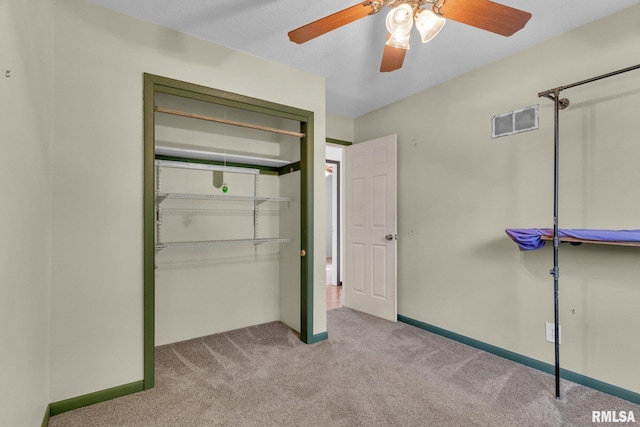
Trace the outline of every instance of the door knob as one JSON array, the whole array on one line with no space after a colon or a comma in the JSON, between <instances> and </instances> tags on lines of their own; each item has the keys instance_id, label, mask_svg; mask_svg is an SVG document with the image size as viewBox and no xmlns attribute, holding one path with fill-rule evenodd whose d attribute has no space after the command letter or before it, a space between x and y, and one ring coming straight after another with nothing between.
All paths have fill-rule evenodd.
<instances>
[{"instance_id":1,"label":"door knob","mask_svg":"<svg viewBox=\"0 0 640 427\"><path fill-rule=\"evenodd\" d=\"M387 241L391 241L395 239L397 240L397 235L389 234L388 233L385 237L385 238Z\"/></svg>"}]
</instances>

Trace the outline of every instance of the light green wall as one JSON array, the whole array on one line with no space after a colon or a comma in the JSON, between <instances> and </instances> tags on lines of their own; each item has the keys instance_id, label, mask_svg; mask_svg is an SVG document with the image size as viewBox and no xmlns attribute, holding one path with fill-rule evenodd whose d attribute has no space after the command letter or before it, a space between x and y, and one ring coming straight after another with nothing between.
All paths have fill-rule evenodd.
<instances>
[{"instance_id":1,"label":"light green wall","mask_svg":"<svg viewBox=\"0 0 640 427\"><path fill-rule=\"evenodd\" d=\"M51 248L51 169L53 90L53 6L48 0L32 1L3 1L0 5L0 47L2 67L0 77L0 139L3 149L0 159L0 289L0 413L0 424L10 426L40 426L49 400L49 323Z\"/></svg>"},{"instance_id":2,"label":"light green wall","mask_svg":"<svg viewBox=\"0 0 640 427\"><path fill-rule=\"evenodd\" d=\"M1 3L0 44L4 61L0 84L3 93L1 139L6 142L1 171L4 210L0 210L3 240L0 246L0 338L0 363L13 369L0 371L1 385L0 412L9 425L39 425L47 403L142 379L142 72L149 72L315 111L316 182L321 183L325 133L324 86L322 79L113 13L79 0L42 1ZM382 110L390 119L376 112L355 120L355 140L399 133L399 309L402 314L551 363L552 345L543 342L543 322L552 320L551 249L521 254L502 232L505 227L549 226L551 213L551 106L536 96L538 91L640 62L637 54L640 7L634 8L457 79ZM638 120L638 83L637 74L566 93L574 105L563 113L563 189L560 221L562 226L633 227L638 208L636 164L615 165L637 159L637 134L628 126ZM637 249L588 246L561 248L562 355L565 368L638 392L640 383L635 363L640 349L633 339L639 330ZM491 115L534 103L541 103L541 130L493 141L488 136ZM314 333L326 331L324 307L324 248L316 247L314 275L316 279ZM324 189L318 185L314 201L318 213L324 210ZM315 242L324 242L324 221L319 217L314 230ZM350 131L340 123L334 138L346 139ZM415 111L431 111L428 117L413 115Z\"/></svg>"},{"instance_id":3,"label":"light green wall","mask_svg":"<svg viewBox=\"0 0 640 427\"><path fill-rule=\"evenodd\" d=\"M330 114L327 114L326 121L327 124L326 129L326 137L350 142L354 142L354 119Z\"/></svg>"},{"instance_id":4,"label":"light green wall","mask_svg":"<svg viewBox=\"0 0 640 427\"><path fill-rule=\"evenodd\" d=\"M320 208L324 207L323 168L325 125L324 82L321 78L227 49L104 9L80 0L63 0L55 3L55 149L53 155L53 271L51 327L51 402L142 380L143 375L142 316L142 226L143 134L142 97L143 73L147 72L312 111L315 119L315 167L317 186L315 205ZM317 304L314 314L314 333L326 331L324 280L324 245L316 250L315 276ZM324 243L324 223L316 223L315 241Z\"/></svg>"},{"instance_id":5,"label":"light green wall","mask_svg":"<svg viewBox=\"0 0 640 427\"><path fill-rule=\"evenodd\" d=\"M553 208L553 125L552 102L536 96L541 91L640 63L640 6L636 6L356 119L355 124L356 142L398 133L399 176L398 313L553 365L553 344L544 342L544 322L553 322L553 279L548 273L553 264L552 247L523 254L503 232L506 227L552 227ZM636 164L640 154L640 135L636 125L640 120L640 70L562 93L573 104L561 114L561 179L560 226L567 228L640 228L640 170ZM560 313L562 329L561 367L636 392L640 392L639 341L635 339L640 329L640 276L639 249L590 245L575 247L562 245L560 252ZM491 116L534 104L540 104L540 130L491 140Z\"/></svg>"}]
</instances>

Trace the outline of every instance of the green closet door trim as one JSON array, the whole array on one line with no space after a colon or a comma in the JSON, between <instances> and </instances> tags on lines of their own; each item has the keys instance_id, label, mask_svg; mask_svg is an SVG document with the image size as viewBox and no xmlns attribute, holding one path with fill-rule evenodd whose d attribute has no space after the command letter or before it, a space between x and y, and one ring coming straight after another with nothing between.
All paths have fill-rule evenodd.
<instances>
[{"instance_id":1,"label":"green closet door trim","mask_svg":"<svg viewBox=\"0 0 640 427\"><path fill-rule=\"evenodd\" d=\"M338 145L349 146L353 144L352 142L342 140L331 138L326 138L326 142L329 143Z\"/></svg>"},{"instance_id":2,"label":"green closet door trim","mask_svg":"<svg viewBox=\"0 0 640 427\"><path fill-rule=\"evenodd\" d=\"M300 131L305 134L300 143L301 196L301 224L304 224L301 231L301 251L303 250L307 253L301 257L301 300L300 304L301 314L301 341L309 343L313 336L313 274L314 268L313 257L314 253L313 246L313 209L314 205L313 196L313 165L314 161L313 132L313 114L311 114L308 122L301 122Z\"/></svg>"},{"instance_id":3,"label":"green closet door trim","mask_svg":"<svg viewBox=\"0 0 640 427\"><path fill-rule=\"evenodd\" d=\"M197 100L204 101L300 122L300 130L306 135L300 139L301 203L301 249L306 249L306 256L301 257L301 300L300 304L301 320L301 338L303 342L308 343L325 339L323 334L313 335L313 259L314 249L313 229L314 213L313 209L314 137L314 112L304 110L194 84L145 73L144 78L144 258L144 294L143 298L144 310L144 390L154 387L155 319L155 166L155 93L165 93Z\"/></svg>"},{"instance_id":4,"label":"green closet door trim","mask_svg":"<svg viewBox=\"0 0 640 427\"><path fill-rule=\"evenodd\" d=\"M290 173L297 172L295 171L300 171L300 161L281 167L278 171L279 175L284 175Z\"/></svg>"},{"instance_id":5,"label":"green closet door trim","mask_svg":"<svg viewBox=\"0 0 640 427\"><path fill-rule=\"evenodd\" d=\"M143 211L143 232L144 258L143 311L143 360L144 390L154 387L155 379L154 375L155 363L154 359L155 351L155 81L150 75L144 74L144 136Z\"/></svg>"},{"instance_id":6,"label":"green closet door trim","mask_svg":"<svg viewBox=\"0 0 640 427\"><path fill-rule=\"evenodd\" d=\"M253 169L259 170L261 174L269 174L278 175L281 168L277 167L265 166L242 163L219 161L214 160L196 159L181 157L161 155L157 155L154 157L158 160L165 160L182 162L187 163L192 163L207 164L211 165L235 167Z\"/></svg>"},{"instance_id":7,"label":"green closet door trim","mask_svg":"<svg viewBox=\"0 0 640 427\"><path fill-rule=\"evenodd\" d=\"M398 315L397 319L402 322L470 346L521 364L547 373L553 375L555 372L555 366L520 354L455 333L402 315ZM561 369L561 377L566 380L571 381L619 398L638 404L640 404L640 394L636 393L632 391L591 378L565 369Z\"/></svg>"},{"instance_id":8,"label":"green closet door trim","mask_svg":"<svg viewBox=\"0 0 640 427\"><path fill-rule=\"evenodd\" d=\"M328 332L323 332L321 333L315 334L310 337L306 342L308 344L312 344L323 341L328 339Z\"/></svg>"},{"instance_id":9,"label":"green closet door trim","mask_svg":"<svg viewBox=\"0 0 640 427\"><path fill-rule=\"evenodd\" d=\"M256 112L276 117L289 119L302 122L307 120L309 112L299 109L259 99L185 82L151 74L144 74L154 81L154 91L178 96L236 108L248 111Z\"/></svg>"},{"instance_id":10,"label":"green closet door trim","mask_svg":"<svg viewBox=\"0 0 640 427\"><path fill-rule=\"evenodd\" d=\"M43 420L41 424L41 427L47 427L50 419L51 407L51 405L47 405L46 409L45 407L45 412L43 418Z\"/></svg>"}]
</instances>

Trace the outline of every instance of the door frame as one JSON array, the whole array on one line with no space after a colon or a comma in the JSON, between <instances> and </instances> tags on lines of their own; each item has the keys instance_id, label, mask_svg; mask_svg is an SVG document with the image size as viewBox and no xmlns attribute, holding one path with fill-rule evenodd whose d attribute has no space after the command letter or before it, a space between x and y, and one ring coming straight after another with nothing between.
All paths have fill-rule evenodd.
<instances>
[{"instance_id":1,"label":"door frame","mask_svg":"<svg viewBox=\"0 0 640 427\"><path fill-rule=\"evenodd\" d=\"M156 75L144 73L143 106L144 128L143 183L143 357L144 389L154 388L155 379L155 226L155 93L164 93L289 119L300 121L300 132L304 134L300 141L300 156L301 228L300 232L301 248L300 267L300 339L306 343L313 343L328 338L326 333L313 335L314 293L314 262L314 116L313 112L297 108Z\"/></svg>"},{"instance_id":2,"label":"door frame","mask_svg":"<svg viewBox=\"0 0 640 427\"><path fill-rule=\"evenodd\" d=\"M326 144L333 144L342 147L342 155L343 159L339 161L328 159L325 158L325 163L330 163L337 166L337 172L336 176L337 180L337 190L336 201L337 217L338 217L336 226L337 246L337 262L334 263L334 268L337 268L337 284L339 287L342 283L341 277L342 257L341 245L342 241L341 233L341 229L343 202L342 197L341 182L343 170L342 169L344 161L344 148L353 144L353 142L326 137Z\"/></svg>"},{"instance_id":3,"label":"door frame","mask_svg":"<svg viewBox=\"0 0 640 427\"><path fill-rule=\"evenodd\" d=\"M332 207L332 212L333 210L337 211L335 229L336 227L336 252L333 256L333 266L336 270L336 286L340 286L341 282L340 267L341 269L341 249L340 251L341 238L340 234L341 230L340 224L341 220L341 190L340 186L341 174L341 161L325 159L325 164L330 164L335 166L335 172L334 177L336 181L336 194L334 195L335 201L335 206Z\"/></svg>"}]
</instances>

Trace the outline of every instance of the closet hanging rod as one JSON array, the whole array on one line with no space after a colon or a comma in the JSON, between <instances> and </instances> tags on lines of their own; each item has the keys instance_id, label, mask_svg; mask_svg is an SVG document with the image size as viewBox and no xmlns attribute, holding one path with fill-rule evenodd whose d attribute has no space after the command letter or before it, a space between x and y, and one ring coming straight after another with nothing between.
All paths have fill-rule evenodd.
<instances>
[{"instance_id":1,"label":"closet hanging rod","mask_svg":"<svg viewBox=\"0 0 640 427\"><path fill-rule=\"evenodd\" d=\"M156 106L154 111L161 113L196 119L209 121L232 125L237 126L259 130L275 133L301 138L305 136L305 133L298 132L275 128L227 119L186 112Z\"/></svg>"},{"instance_id":2,"label":"closet hanging rod","mask_svg":"<svg viewBox=\"0 0 640 427\"><path fill-rule=\"evenodd\" d=\"M581 85L589 83L606 78L620 74L637 69L640 69L640 64L636 65L619 70L594 77L570 84L562 86L556 88L541 92L537 95L540 97L545 97L549 98L553 100L554 94L558 93L563 90L575 87Z\"/></svg>"}]
</instances>

